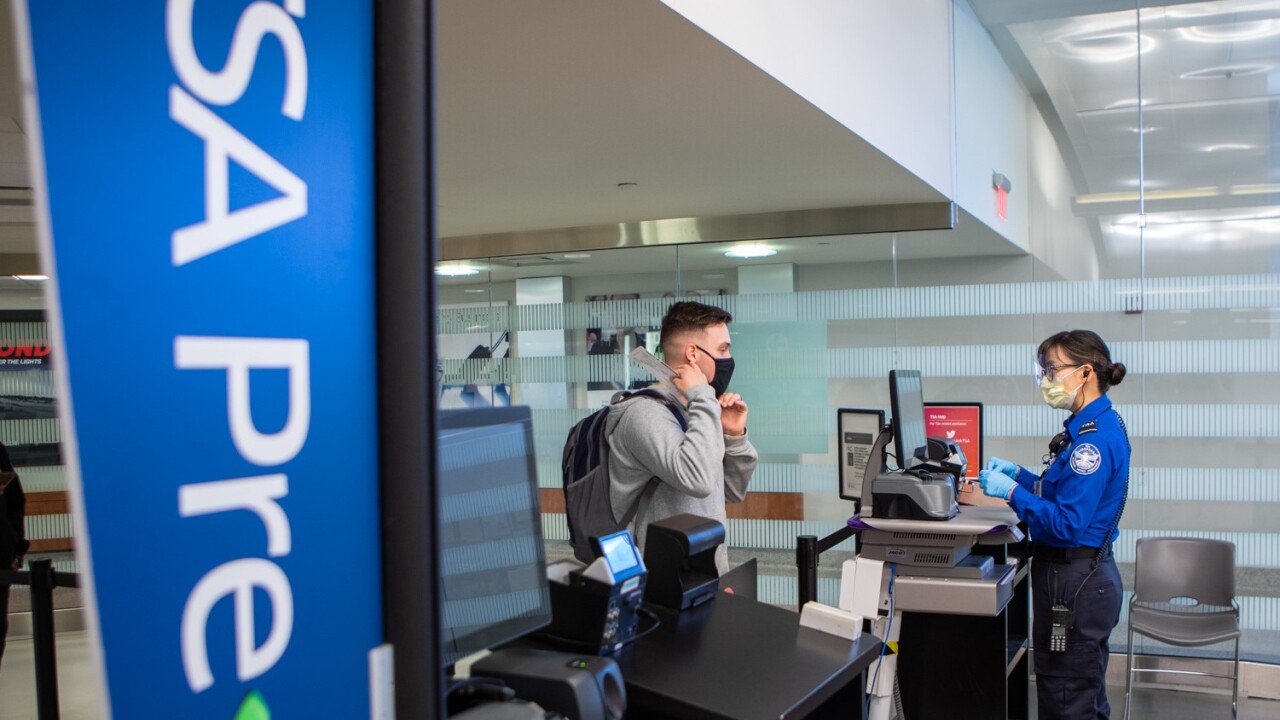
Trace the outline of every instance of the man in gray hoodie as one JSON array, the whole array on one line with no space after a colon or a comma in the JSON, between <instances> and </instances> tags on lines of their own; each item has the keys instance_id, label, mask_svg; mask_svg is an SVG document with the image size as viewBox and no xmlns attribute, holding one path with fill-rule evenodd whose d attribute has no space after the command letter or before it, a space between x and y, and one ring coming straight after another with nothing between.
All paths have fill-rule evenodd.
<instances>
[{"instance_id":1,"label":"man in gray hoodie","mask_svg":"<svg viewBox=\"0 0 1280 720\"><path fill-rule=\"evenodd\" d=\"M667 395L684 414L688 428L685 432L664 403L638 398L614 406L607 419L606 430L610 451L610 500L616 516L621 516L634 504L652 477L662 481L646 506L640 507L629 529L643 550L648 523L687 512L726 523L725 504L744 501L758 455L746 436L747 405L738 394L726 392L734 366L730 351L729 312L696 302L675 302L663 318L660 338L665 361L678 373L672 379L675 391L661 383L654 388ZM727 552L723 545L716 550L716 563L721 575L729 570Z\"/></svg>"}]
</instances>

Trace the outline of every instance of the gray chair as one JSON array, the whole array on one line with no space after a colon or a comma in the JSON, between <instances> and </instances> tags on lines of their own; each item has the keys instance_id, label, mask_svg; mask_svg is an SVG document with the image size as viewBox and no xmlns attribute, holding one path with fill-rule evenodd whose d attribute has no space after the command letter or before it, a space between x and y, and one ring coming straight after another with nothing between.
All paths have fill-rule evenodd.
<instances>
[{"instance_id":1,"label":"gray chair","mask_svg":"<svg viewBox=\"0 0 1280 720\"><path fill-rule=\"evenodd\" d=\"M1216 540L1167 537L1163 538L1142 538L1137 541L1134 592L1129 607L1128 656L1126 670L1125 720L1129 719L1134 673L1169 673L1232 679L1232 717L1236 717L1238 706L1239 674L1239 610L1235 600L1234 579L1234 543ZM1233 675L1183 670L1134 668L1134 633L1169 644L1184 647L1195 647L1234 640Z\"/></svg>"}]
</instances>

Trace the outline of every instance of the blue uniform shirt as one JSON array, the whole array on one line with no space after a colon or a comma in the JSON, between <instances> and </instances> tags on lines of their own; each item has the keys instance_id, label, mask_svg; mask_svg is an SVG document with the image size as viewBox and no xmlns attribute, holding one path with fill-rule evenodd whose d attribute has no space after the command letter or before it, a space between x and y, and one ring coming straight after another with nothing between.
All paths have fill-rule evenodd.
<instances>
[{"instance_id":1,"label":"blue uniform shirt","mask_svg":"<svg viewBox=\"0 0 1280 720\"><path fill-rule=\"evenodd\" d=\"M1130 446L1109 398L1103 395L1063 422L1068 443L1054 459L1043 477L1040 496L1035 495L1034 486L1037 476L1022 468L1009 500L1018 517L1028 523L1032 541L1055 547L1102 546L1125 497L1130 460ZM1092 422L1096 424L1093 430L1083 427Z\"/></svg>"}]
</instances>

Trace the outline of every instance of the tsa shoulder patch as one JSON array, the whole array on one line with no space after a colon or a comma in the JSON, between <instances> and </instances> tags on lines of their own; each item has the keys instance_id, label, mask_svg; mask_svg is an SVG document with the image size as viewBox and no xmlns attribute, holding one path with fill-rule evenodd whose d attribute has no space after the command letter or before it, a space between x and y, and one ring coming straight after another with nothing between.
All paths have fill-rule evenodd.
<instances>
[{"instance_id":1,"label":"tsa shoulder patch","mask_svg":"<svg viewBox=\"0 0 1280 720\"><path fill-rule=\"evenodd\" d=\"M1097 447L1089 443L1085 443L1074 447L1070 457L1070 468L1079 475L1088 475L1094 473L1101 465L1102 456Z\"/></svg>"}]
</instances>

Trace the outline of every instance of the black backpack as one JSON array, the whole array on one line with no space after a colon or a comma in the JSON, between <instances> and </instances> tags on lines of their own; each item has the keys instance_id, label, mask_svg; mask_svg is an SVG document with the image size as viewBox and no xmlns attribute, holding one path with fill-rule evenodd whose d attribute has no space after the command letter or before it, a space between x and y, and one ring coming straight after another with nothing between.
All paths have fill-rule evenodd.
<instances>
[{"instance_id":1,"label":"black backpack","mask_svg":"<svg viewBox=\"0 0 1280 720\"><path fill-rule=\"evenodd\" d=\"M562 458L563 486L571 546L577 559L590 564L595 556L590 538L600 538L628 527L642 504L652 497L660 481L653 477L639 497L620 519L614 517L610 500L609 454L606 433L606 420L612 407L633 398L647 398L664 403L678 421L682 431L687 431L687 423L681 410L668 397L655 390L644 389L633 392L620 392L614 395L609 406L599 409L577 423L569 431Z\"/></svg>"}]
</instances>

